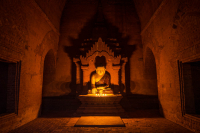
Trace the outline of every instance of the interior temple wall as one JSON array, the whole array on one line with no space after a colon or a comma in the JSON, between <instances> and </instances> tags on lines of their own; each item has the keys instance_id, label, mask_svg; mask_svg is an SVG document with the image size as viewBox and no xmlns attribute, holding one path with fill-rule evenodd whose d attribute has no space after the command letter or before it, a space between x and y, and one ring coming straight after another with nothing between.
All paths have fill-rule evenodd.
<instances>
[{"instance_id":1,"label":"interior temple wall","mask_svg":"<svg viewBox=\"0 0 200 133\"><path fill-rule=\"evenodd\" d=\"M149 20L150 20L152 16L158 8L163 0L132 0L134 1L138 16L140 17L141 29L145 29L144 28L147 24Z\"/></svg>"},{"instance_id":2,"label":"interior temple wall","mask_svg":"<svg viewBox=\"0 0 200 133\"><path fill-rule=\"evenodd\" d=\"M21 62L20 83L19 91L18 112L10 114L1 114L0 119L0 131L6 131L14 129L38 117L41 110L43 77L44 61L47 53L52 49L55 59L55 81L48 82L49 90L55 91L50 96L68 95L72 90L70 89L73 76L71 70L76 65L72 63L71 55L76 54L71 47L75 48L79 48L84 39L88 39L92 32L93 17L97 11L98 1L90 0L68 0L63 11L65 0L54 1L44 0L1 0L0 9L0 61L15 62ZM148 86L155 83L152 81L145 80L146 72L145 59L148 59L147 49L150 49L155 59L157 78L158 96L161 106L160 108L166 118L192 130L199 130L200 124L195 117L183 115L182 100L180 89L180 81L178 65L177 61L189 62L200 58L200 24L200 17L199 0L145 0L137 0L124 2L123 0L102 0L103 12L106 19L112 26L116 28L113 32L118 33L117 38L122 46L128 45L136 48L127 50L128 54L130 51L128 66L126 69L130 69L130 74L126 77L131 92L134 94L155 95L157 92L149 90ZM133 7L135 2L136 11Z\"/></svg>"},{"instance_id":3,"label":"interior temple wall","mask_svg":"<svg viewBox=\"0 0 200 133\"><path fill-rule=\"evenodd\" d=\"M43 11L51 22L55 28L59 30L60 28L60 20L62 13L66 0L57 0L56 2L53 0L35 0L38 5Z\"/></svg>"},{"instance_id":4,"label":"interior temple wall","mask_svg":"<svg viewBox=\"0 0 200 133\"><path fill-rule=\"evenodd\" d=\"M42 98L43 69L44 59L47 53L51 48L56 56L58 42L59 40L59 35L52 26L53 24L50 26L51 22L34 0L27 1L21 0L16 1L10 0L2 0L0 6L0 43L0 59L5 60L11 62L17 62L21 61L20 85L19 90L19 94L18 111L16 115L15 113L2 115L0 117L0 125L1 131L6 131L11 130L24 124L38 117L40 109ZM53 6L58 6L56 1ZM60 19L56 21L59 23Z\"/></svg>"},{"instance_id":5,"label":"interior temple wall","mask_svg":"<svg viewBox=\"0 0 200 133\"><path fill-rule=\"evenodd\" d=\"M157 72L158 86L158 94L161 105L165 118L182 125L190 129L195 130L199 129L200 125L198 121L195 117L183 115L183 109L181 103L182 97L181 99L179 70L177 61L191 61L200 58L199 43L200 39L199 34L200 24L200 17L199 15L200 11L199 7L200 3L198 0L188 1L190 0L163 0L157 11L151 17L151 19L145 20L146 15L140 13L142 10L139 1L135 2L135 6L138 7L137 10L142 24L147 22L144 21L149 21L146 28L141 32L143 45L144 49L143 54L145 57L145 49L150 48L153 52L155 56Z\"/></svg>"}]
</instances>

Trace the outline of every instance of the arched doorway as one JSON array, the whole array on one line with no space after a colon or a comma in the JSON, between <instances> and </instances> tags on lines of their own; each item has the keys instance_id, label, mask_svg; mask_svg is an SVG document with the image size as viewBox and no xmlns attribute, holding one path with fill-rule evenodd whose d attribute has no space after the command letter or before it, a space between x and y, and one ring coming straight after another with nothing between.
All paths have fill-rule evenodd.
<instances>
[{"instance_id":1,"label":"arched doorway","mask_svg":"<svg viewBox=\"0 0 200 133\"><path fill-rule=\"evenodd\" d=\"M54 82L55 74L55 58L53 50L49 50L45 57L44 62L43 76L43 80L42 95L42 112L40 113L43 113L43 109L44 110L49 107L46 107L46 105L50 105L48 103L46 104L47 101L45 101L45 97L53 96L52 95L54 91L53 90L54 88L52 86L53 80Z\"/></svg>"},{"instance_id":2,"label":"arched doorway","mask_svg":"<svg viewBox=\"0 0 200 133\"><path fill-rule=\"evenodd\" d=\"M147 82L148 86L147 84L147 92L151 95L158 95L157 79L157 77L156 64L154 55L151 49L149 48L147 48L146 51L145 59L144 68L144 77Z\"/></svg>"},{"instance_id":3,"label":"arched doorway","mask_svg":"<svg viewBox=\"0 0 200 133\"><path fill-rule=\"evenodd\" d=\"M55 57L53 51L54 50L50 50L46 55L44 61L43 77L43 86L42 93L43 97L50 95L49 92L50 94L51 89L49 87L52 82L53 82L55 74Z\"/></svg>"},{"instance_id":4,"label":"arched doorway","mask_svg":"<svg viewBox=\"0 0 200 133\"><path fill-rule=\"evenodd\" d=\"M148 91L147 95L151 95L153 96L153 100L151 101L150 106L153 106L151 107L157 110L154 110L153 114L157 114L162 117L163 113L162 107L159 101L158 94L157 76L157 73L155 57L151 49L150 48L146 48L144 62L144 78L147 85L146 88L147 93Z\"/></svg>"}]
</instances>

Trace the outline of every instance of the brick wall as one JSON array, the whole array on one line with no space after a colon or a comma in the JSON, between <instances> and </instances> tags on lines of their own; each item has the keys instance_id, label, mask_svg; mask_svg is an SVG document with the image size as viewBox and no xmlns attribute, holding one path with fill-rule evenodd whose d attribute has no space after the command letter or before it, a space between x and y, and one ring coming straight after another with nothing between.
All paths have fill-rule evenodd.
<instances>
[{"instance_id":1,"label":"brick wall","mask_svg":"<svg viewBox=\"0 0 200 133\"><path fill-rule=\"evenodd\" d=\"M200 26L196 24L199 23L200 19L199 15L200 9L199 11L198 5L200 4L198 0L188 1L190 0L185 0L181 1L177 0L174 1L170 0L163 0L160 5L158 9L148 17L149 21L145 20L146 15L139 14L144 11L141 6L143 4L147 6L147 3L141 1L141 3L135 2L137 9L137 11L141 21L141 25L147 23L146 26L141 33L144 51L145 56L145 50L148 46L152 50L155 57L156 62L158 85L158 95L163 111L165 117L190 129L198 132L199 128L195 125L199 125L198 121L190 117L185 118L182 114L182 110L180 92L180 80L177 60L187 62L198 59L200 57L199 52L199 42L200 38L199 35L199 31ZM150 10L151 7L147 8Z\"/></svg>"},{"instance_id":2,"label":"brick wall","mask_svg":"<svg viewBox=\"0 0 200 133\"><path fill-rule=\"evenodd\" d=\"M42 100L42 90L44 59L48 51L52 49L54 54L56 55L59 38L59 29L56 29L54 25L60 23L60 19L56 17L52 23L43 10L51 12L51 6L47 9L43 9L33 0L28 1L20 0L17 1L13 0L2 0L0 6L0 43L0 58L7 61L16 63L17 62L21 62L21 66L20 77L19 83L13 83L14 77L16 78L12 72L9 74L12 78L8 81L8 106L8 112L15 112L12 107L15 107L15 99L13 98L14 92L13 86L19 86L19 93L15 95L19 98L18 105L17 114L13 114L5 115L0 117L0 131L5 132L20 126L38 117ZM56 9L59 8L61 13L62 8L55 0L53 4L49 4ZM13 65L8 67L10 71L10 69L14 69Z\"/></svg>"}]
</instances>

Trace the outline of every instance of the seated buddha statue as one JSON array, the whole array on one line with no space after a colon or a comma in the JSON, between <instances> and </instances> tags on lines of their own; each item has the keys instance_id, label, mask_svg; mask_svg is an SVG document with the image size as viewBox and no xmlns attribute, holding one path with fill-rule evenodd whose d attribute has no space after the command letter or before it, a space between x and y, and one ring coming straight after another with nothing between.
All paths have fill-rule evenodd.
<instances>
[{"instance_id":1,"label":"seated buddha statue","mask_svg":"<svg viewBox=\"0 0 200 133\"><path fill-rule=\"evenodd\" d=\"M103 66L98 66L96 69L96 73L92 75L91 80L92 95L93 94L109 94L111 93L112 95L113 91L111 89L110 87L109 89L110 81L110 76L107 72L106 74L106 68Z\"/></svg>"}]
</instances>

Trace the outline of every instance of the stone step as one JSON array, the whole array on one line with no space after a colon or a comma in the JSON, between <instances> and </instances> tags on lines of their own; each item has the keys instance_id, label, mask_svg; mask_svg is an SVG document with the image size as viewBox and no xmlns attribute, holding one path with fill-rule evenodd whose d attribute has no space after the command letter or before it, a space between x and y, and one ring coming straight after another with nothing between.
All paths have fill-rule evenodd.
<instances>
[{"instance_id":1,"label":"stone step","mask_svg":"<svg viewBox=\"0 0 200 133\"><path fill-rule=\"evenodd\" d=\"M120 110L106 109L92 110L87 109L81 110L82 109L78 110L77 109L77 113L120 113L124 112L124 110Z\"/></svg>"},{"instance_id":2,"label":"stone step","mask_svg":"<svg viewBox=\"0 0 200 133\"><path fill-rule=\"evenodd\" d=\"M75 125L75 127L125 127L125 125L121 118L122 117L116 116L81 116L81 118L79 119Z\"/></svg>"}]
</instances>

